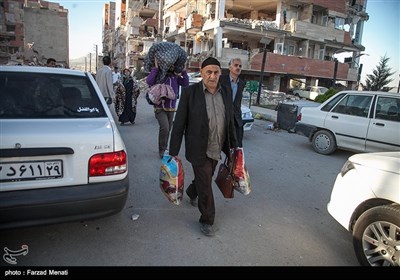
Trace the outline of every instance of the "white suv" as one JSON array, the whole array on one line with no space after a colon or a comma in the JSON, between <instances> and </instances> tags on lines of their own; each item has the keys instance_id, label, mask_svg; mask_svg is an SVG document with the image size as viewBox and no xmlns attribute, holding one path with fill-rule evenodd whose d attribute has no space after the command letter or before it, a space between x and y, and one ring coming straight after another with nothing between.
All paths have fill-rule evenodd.
<instances>
[{"instance_id":1,"label":"white suv","mask_svg":"<svg viewBox=\"0 0 400 280\"><path fill-rule=\"evenodd\" d=\"M400 150L400 95L386 92L360 91L343 91L336 94L326 101L317 107L312 107L302 108L301 113L295 127L296 133L306 136L312 144L315 151L322 154L332 154L337 148L360 152L369 152L392 151Z\"/></svg>"},{"instance_id":2,"label":"white suv","mask_svg":"<svg viewBox=\"0 0 400 280\"><path fill-rule=\"evenodd\" d=\"M1 229L89 219L114 214L121 211L127 199L129 186L127 154L125 146L109 109L96 83L91 74L67 69L23 66L0 66L0 225Z\"/></svg>"}]
</instances>

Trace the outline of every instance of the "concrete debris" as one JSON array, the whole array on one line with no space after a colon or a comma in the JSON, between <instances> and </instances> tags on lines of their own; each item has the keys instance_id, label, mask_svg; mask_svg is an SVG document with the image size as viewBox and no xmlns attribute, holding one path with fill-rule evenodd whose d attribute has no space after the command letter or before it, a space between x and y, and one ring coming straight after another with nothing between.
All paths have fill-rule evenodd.
<instances>
[{"instance_id":1,"label":"concrete debris","mask_svg":"<svg viewBox=\"0 0 400 280\"><path fill-rule=\"evenodd\" d=\"M139 218L139 214L133 214L131 218L133 221L137 220Z\"/></svg>"}]
</instances>

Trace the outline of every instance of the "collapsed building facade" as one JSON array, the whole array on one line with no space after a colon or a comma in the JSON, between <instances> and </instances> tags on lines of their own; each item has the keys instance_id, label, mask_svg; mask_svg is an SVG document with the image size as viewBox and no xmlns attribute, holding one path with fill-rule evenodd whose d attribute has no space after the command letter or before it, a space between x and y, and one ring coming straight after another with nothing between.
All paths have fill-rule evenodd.
<instances>
[{"instance_id":1,"label":"collapsed building facade","mask_svg":"<svg viewBox=\"0 0 400 280\"><path fill-rule=\"evenodd\" d=\"M144 55L154 42L162 40L177 43L188 52L188 70L197 71L203 58L211 55L220 60L222 67L226 70L230 58L241 57L243 66L242 74L245 79L258 79L260 72L264 73L263 84L270 90L286 92L291 85L290 80L302 80L307 85L332 86L335 81L343 81L347 88L355 88L359 81L361 68L358 61L364 48L361 43L364 23L368 18L366 11L367 0L199 0L137 0L120 0L116 6L116 24L111 48L106 49L119 64L139 68ZM349 57L342 62L336 61L335 56L341 52L349 53ZM105 43L111 40L103 40L103 51Z\"/></svg>"},{"instance_id":2,"label":"collapsed building facade","mask_svg":"<svg viewBox=\"0 0 400 280\"><path fill-rule=\"evenodd\" d=\"M0 3L0 64L21 64L44 65L49 57L55 58L60 66L67 67L69 59L68 11L58 4L46 1L34 0L2 0Z\"/></svg>"}]
</instances>

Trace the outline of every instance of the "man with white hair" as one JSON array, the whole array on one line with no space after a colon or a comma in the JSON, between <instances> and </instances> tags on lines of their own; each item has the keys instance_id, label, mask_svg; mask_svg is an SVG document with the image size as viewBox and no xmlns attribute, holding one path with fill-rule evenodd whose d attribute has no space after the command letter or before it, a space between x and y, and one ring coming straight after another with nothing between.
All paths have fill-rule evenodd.
<instances>
[{"instance_id":1,"label":"man with white hair","mask_svg":"<svg viewBox=\"0 0 400 280\"><path fill-rule=\"evenodd\" d=\"M242 147L243 131L243 124L241 108L241 104L243 95L243 91L245 87L245 83L242 79L238 78L241 73L242 67L241 58L234 58L229 61L229 74L221 75L220 80L221 84L225 85L231 93L233 99L234 115L234 121L237 139L238 145L240 147Z\"/></svg>"}]
</instances>

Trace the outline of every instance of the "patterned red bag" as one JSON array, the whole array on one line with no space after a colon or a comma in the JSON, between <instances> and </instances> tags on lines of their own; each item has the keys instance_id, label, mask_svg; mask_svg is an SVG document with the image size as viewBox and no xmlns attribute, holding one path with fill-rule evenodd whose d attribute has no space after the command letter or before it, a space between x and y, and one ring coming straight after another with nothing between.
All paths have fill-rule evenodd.
<instances>
[{"instance_id":1,"label":"patterned red bag","mask_svg":"<svg viewBox=\"0 0 400 280\"><path fill-rule=\"evenodd\" d=\"M247 195L251 192L250 183L250 177L247 169L245 165L244 153L243 148L237 148L234 153L234 157L233 176L235 181L234 185L234 189L241 193L245 195Z\"/></svg>"}]
</instances>

